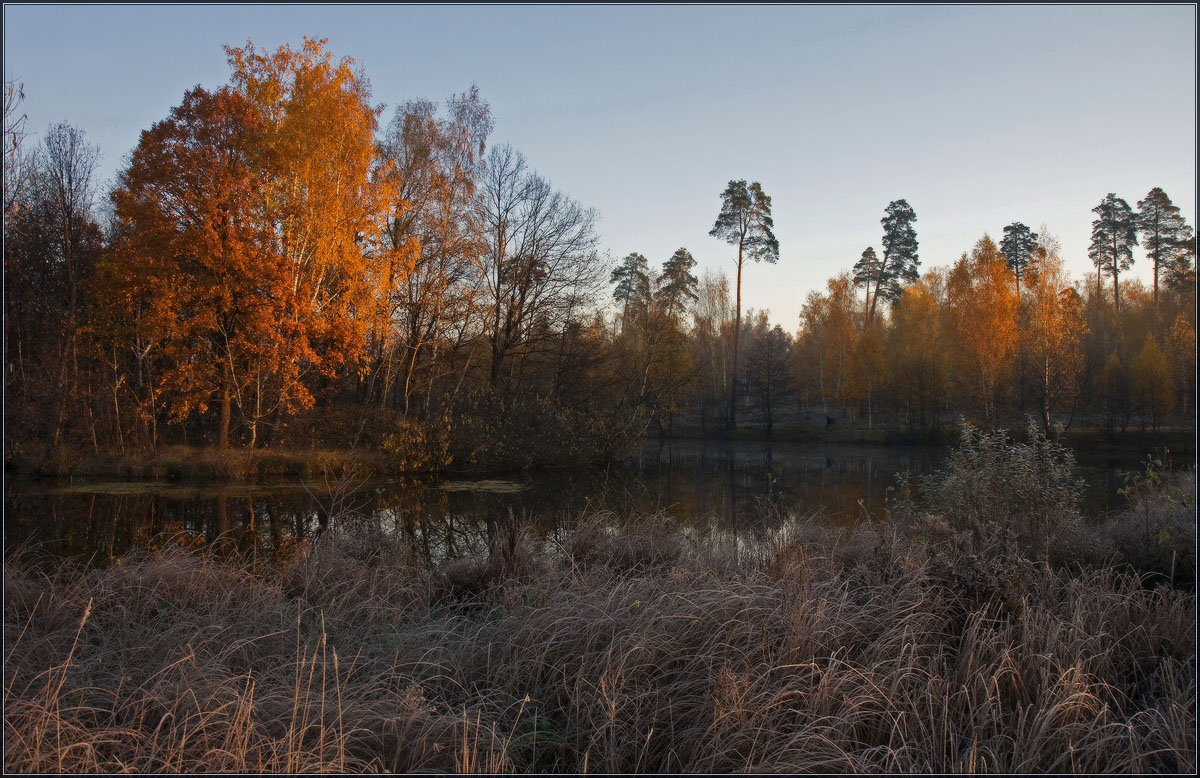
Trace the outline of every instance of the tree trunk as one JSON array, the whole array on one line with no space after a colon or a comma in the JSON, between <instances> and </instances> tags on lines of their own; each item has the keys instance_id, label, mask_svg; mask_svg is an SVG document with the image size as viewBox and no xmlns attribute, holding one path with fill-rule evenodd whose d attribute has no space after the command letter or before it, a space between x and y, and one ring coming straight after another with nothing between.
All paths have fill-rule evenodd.
<instances>
[{"instance_id":1,"label":"tree trunk","mask_svg":"<svg viewBox=\"0 0 1200 778\"><path fill-rule=\"evenodd\" d=\"M740 241L737 268L736 298L732 374L729 414L729 430L736 430L736 412L740 332L741 292L741 285L743 262L743 245Z\"/></svg>"},{"instance_id":2,"label":"tree trunk","mask_svg":"<svg viewBox=\"0 0 1200 778\"><path fill-rule=\"evenodd\" d=\"M226 371L226 380L224 384L220 411L219 432L219 447L226 450L229 446L229 433L231 413L231 394L229 382L228 368Z\"/></svg>"}]
</instances>

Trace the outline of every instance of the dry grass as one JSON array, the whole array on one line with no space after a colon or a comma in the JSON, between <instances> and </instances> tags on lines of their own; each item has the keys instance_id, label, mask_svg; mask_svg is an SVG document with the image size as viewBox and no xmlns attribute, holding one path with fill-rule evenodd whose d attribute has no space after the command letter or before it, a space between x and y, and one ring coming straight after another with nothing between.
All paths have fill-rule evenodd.
<instances>
[{"instance_id":1,"label":"dry grass","mask_svg":"<svg viewBox=\"0 0 1200 778\"><path fill-rule=\"evenodd\" d=\"M328 533L306 554L281 568L256 568L189 551L159 550L102 570L78 570L25 557L8 561L5 573L5 765L13 772L344 772L348 771L571 772L1193 772L1196 765L1195 596L1105 569L1069 576L1020 559L931 558L893 530L867 526L848 536L800 522L750 545L694 544L661 515L612 527L612 517L598 516L557 542L541 542L501 521L487 558L426 570L396 537L359 525Z\"/></svg>"}]
</instances>

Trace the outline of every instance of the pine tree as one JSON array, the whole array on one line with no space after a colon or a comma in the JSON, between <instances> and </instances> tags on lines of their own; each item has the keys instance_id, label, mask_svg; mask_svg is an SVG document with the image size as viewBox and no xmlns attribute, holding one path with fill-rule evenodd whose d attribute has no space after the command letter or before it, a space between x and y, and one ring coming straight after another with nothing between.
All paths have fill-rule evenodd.
<instances>
[{"instance_id":1,"label":"pine tree","mask_svg":"<svg viewBox=\"0 0 1200 778\"><path fill-rule=\"evenodd\" d=\"M774 263L779 259L779 244L773 233L773 220L771 214L771 198L764 193L759 181L748 185L745 180L730 181L722 196L722 208L709 235L722 239L738 248L734 340L730 401L729 427L736 426L736 407L739 339L741 324L741 281L743 265L746 258Z\"/></svg>"},{"instance_id":2,"label":"pine tree","mask_svg":"<svg viewBox=\"0 0 1200 778\"><path fill-rule=\"evenodd\" d=\"M674 317L685 309L688 303L697 299L696 288L699 280L690 273L697 263L686 248L680 248L664 263L662 274L659 279L659 285L654 298L668 315Z\"/></svg>"},{"instance_id":3,"label":"pine tree","mask_svg":"<svg viewBox=\"0 0 1200 778\"><path fill-rule=\"evenodd\" d=\"M1021 279L1031 260L1038 236L1022 223L1014 222L1004 228L1004 236L1001 242L1000 247L1006 258L1007 265L1016 278L1017 293L1019 299Z\"/></svg>"},{"instance_id":4,"label":"pine tree","mask_svg":"<svg viewBox=\"0 0 1200 778\"><path fill-rule=\"evenodd\" d=\"M854 273L853 278L855 286L865 286L864 312L866 323L870 324L873 316L872 295L871 284L876 283L876 293L881 279L882 263L879 259L873 247L868 247L862 253L860 258L853 268Z\"/></svg>"},{"instance_id":5,"label":"pine tree","mask_svg":"<svg viewBox=\"0 0 1200 778\"><path fill-rule=\"evenodd\" d=\"M918 241L912 224L917 218L915 212L903 198L889 204L881 221L884 230L883 239L883 259L879 272L868 318L872 320L880 295L894 304L899 298L902 290L902 283L914 283L919 277Z\"/></svg>"},{"instance_id":6,"label":"pine tree","mask_svg":"<svg viewBox=\"0 0 1200 778\"><path fill-rule=\"evenodd\" d=\"M613 294L614 299L624 304L622 319L623 329L631 310L645 312L651 295L648 259L641 254L635 252L627 255L619 266L612 271L610 282L616 284Z\"/></svg>"},{"instance_id":7,"label":"pine tree","mask_svg":"<svg viewBox=\"0 0 1200 778\"><path fill-rule=\"evenodd\" d=\"M1157 304L1160 277L1177 268L1181 259L1187 264L1188 251L1193 245L1192 227L1188 226L1180 211L1161 188L1155 186L1143 200L1138 202L1137 228L1140 233L1147 256L1153 262L1153 279L1154 299Z\"/></svg>"},{"instance_id":8,"label":"pine tree","mask_svg":"<svg viewBox=\"0 0 1200 778\"><path fill-rule=\"evenodd\" d=\"M1100 293L1101 277L1104 272L1111 273L1114 283L1114 307L1119 313L1119 272L1130 268L1133 264L1132 247L1137 245L1137 221L1127 202L1110 192L1093 211L1100 217L1093 222L1092 242L1089 248L1089 256L1097 268L1097 293Z\"/></svg>"}]
</instances>

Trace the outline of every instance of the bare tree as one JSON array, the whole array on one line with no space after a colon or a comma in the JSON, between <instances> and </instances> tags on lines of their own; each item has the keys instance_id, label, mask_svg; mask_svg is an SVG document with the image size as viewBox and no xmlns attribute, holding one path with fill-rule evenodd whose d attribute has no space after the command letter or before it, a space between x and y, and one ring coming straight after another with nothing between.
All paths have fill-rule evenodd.
<instances>
[{"instance_id":1,"label":"bare tree","mask_svg":"<svg viewBox=\"0 0 1200 778\"><path fill-rule=\"evenodd\" d=\"M6 221L9 214L19 203L24 181L22 166L21 146L26 135L25 127L27 120L27 113L18 113L24 98L23 84L13 81L5 81L3 101L3 145L4 165L3 169L4 213Z\"/></svg>"},{"instance_id":2,"label":"bare tree","mask_svg":"<svg viewBox=\"0 0 1200 778\"><path fill-rule=\"evenodd\" d=\"M57 447L65 418L70 376L78 372L70 369L76 362L79 303L79 284L84 270L81 246L85 239L95 240L98 236L98 229L92 217L92 206L94 195L94 174L99 155L98 147L87 143L82 131L63 122L51 128L47 134L37 164L42 185L49 188L48 195L57 206L58 234L58 258L66 284L67 302L64 340L60 358L60 391L56 414L53 443Z\"/></svg>"},{"instance_id":3,"label":"bare tree","mask_svg":"<svg viewBox=\"0 0 1200 778\"><path fill-rule=\"evenodd\" d=\"M93 267L100 251L100 229L91 215L98 148L86 142L83 132L63 122L49 129L40 147L31 156L21 207L5 214L6 228L5 265L6 279L6 346L10 360L17 360L22 387L19 394L41 403L53 402L53 412L44 413L40 423L53 445L58 445L66 418L68 398L73 394L77 368L77 344L81 306L81 283Z\"/></svg>"},{"instance_id":4,"label":"bare tree","mask_svg":"<svg viewBox=\"0 0 1200 778\"><path fill-rule=\"evenodd\" d=\"M493 391L516 391L510 377L518 375L521 358L559 337L569 321L583 314L585 305L598 294L602 280L602 264L596 252L595 214L551 187L547 181L528 169L524 156L507 145L492 150L477 202L486 242L481 268L486 308L485 334L491 350L489 385Z\"/></svg>"},{"instance_id":5,"label":"bare tree","mask_svg":"<svg viewBox=\"0 0 1200 778\"><path fill-rule=\"evenodd\" d=\"M483 168L482 156L492 125L490 108L474 88L447 101L448 116L439 119L436 104L426 100L411 101L399 107L379 150L388 173L398 180L398 196L385 232L385 247L393 260L388 264L386 326L378 335L377 365L371 377L378 376L380 403L386 405L394 384L401 383L403 409L407 414L421 361L426 360L430 386L436 376L433 367L440 347L450 348L466 334L464 329L454 325L470 318L478 285L473 269L483 248L474 197Z\"/></svg>"}]
</instances>

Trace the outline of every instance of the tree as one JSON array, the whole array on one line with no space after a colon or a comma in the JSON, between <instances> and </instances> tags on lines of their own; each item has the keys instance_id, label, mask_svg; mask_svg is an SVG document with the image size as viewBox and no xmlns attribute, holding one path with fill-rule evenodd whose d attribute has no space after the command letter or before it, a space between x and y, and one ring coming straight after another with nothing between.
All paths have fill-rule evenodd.
<instances>
[{"instance_id":1,"label":"tree","mask_svg":"<svg viewBox=\"0 0 1200 778\"><path fill-rule=\"evenodd\" d=\"M1022 276L1033 258L1035 246L1037 245L1038 235L1032 232L1029 227L1019 222L1014 222L1004 228L1004 236L1001 242L1000 247L1005 256L1009 268L1016 277L1017 293L1020 298L1020 288Z\"/></svg>"},{"instance_id":2,"label":"tree","mask_svg":"<svg viewBox=\"0 0 1200 778\"><path fill-rule=\"evenodd\" d=\"M736 427L736 409L739 341L741 321L741 282L744 261L747 257L756 261L778 262L779 244L773 233L773 220L771 214L771 198L764 193L759 181L748 185L745 180L730 181L722 196L722 208L709 235L722 239L738 248L733 354L729 420L730 428Z\"/></svg>"},{"instance_id":3,"label":"tree","mask_svg":"<svg viewBox=\"0 0 1200 778\"><path fill-rule=\"evenodd\" d=\"M15 81L5 81L3 99L3 143L0 152L4 157L3 168L4 218L7 219L9 214L20 200L23 182L21 149L26 133L27 114L18 112L24 99L24 85Z\"/></svg>"},{"instance_id":4,"label":"tree","mask_svg":"<svg viewBox=\"0 0 1200 778\"><path fill-rule=\"evenodd\" d=\"M878 322L867 323L855 344L850 361L850 393L853 398L866 406L868 428L873 427L878 389L885 369L884 354L884 330L882 324Z\"/></svg>"},{"instance_id":5,"label":"tree","mask_svg":"<svg viewBox=\"0 0 1200 778\"><path fill-rule=\"evenodd\" d=\"M1186 412L1195 410L1196 380L1196 340L1194 328L1186 313L1180 313L1176 318L1170 330L1168 345L1170 349L1170 358L1179 407Z\"/></svg>"},{"instance_id":6,"label":"tree","mask_svg":"<svg viewBox=\"0 0 1200 778\"><path fill-rule=\"evenodd\" d=\"M997 245L985 234L976 244L969 258L966 254L953 266L947 285L955 355L960 375L969 392L981 404L986 419L992 419L999 385L1012 363L1017 343L1017 300L1008 268Z\"/></svg>"},{"instance_id":7,"label":"tree","mask_svg":"<svg viewBox=\"0 0 1200 778\"><path fill-rule=\"evenodd\" d=\"M528 170L524 156L507 145L492 148L477 202L486 242L482 271L486 304L485 336L491 351L489 386L494 391L517 391L513 378L524 355L544 342L554 341L565 324L582 313L600 285L601 262L596 252L595 213L553 189L546 180Z\"/></svg>"},{"instance_id":8,"label":"tree","mask_svg":"<svg viewBox=\"0 0 1200 778\"><path fill-rule=\"evenodd\" d=\"M228 88L212 94L199 87L185 94L182 104L143 134L112 196L123 236L105 270L113 314L137 320L154 344L153 354L159 364L155 392L165 399L171 418L177 421L216 402L219 406L218 445L229 446L232 407L236 404L251 430L251 446L257 421L273 406L303 406L311 399L297 379L311 348L293 311L304 306L291 285L293 267L288 257L275 249L273 234L257 217L268 174L254 165L255 144L262 128L257 110L243 95Z\"/></svg>"},{"instance_id":9,"label":"tree","mask_svg":"<svg viewBox=\"0 0 1200 778\"><path fill-rule=\"evenodd\" d=\"M797 351L801 363L810 369L816 367L816 387L826 416L832 416L845 407L850 391L850 376L851 360L858 334L855 324L853 282L850 274L844 274L827 281L827 294L810 293L801 311L801 333ZM801 374L802 381L809 378Z\"/></svg>"},{"instance_id":10,"label":"tree","mask_svg":"<svg viewBox=\"0 0 1200 778\"><path fill-rule=\"evenodd\" d=\"M1094 391L1098 407L1102 410L1105 429L1111 436L1115 427L1119 426L1122 433L1125 431L1131 411L1131 385L1130 377L1118 354L1113 353L1108 355L1101 371L1094 378Z\"/></svg>"},{"instance_id":11,"label":"tree","mask_svg":"<svg viewBox=\"0 0 1200 778\"><path fill-rule=\"evenodd\" d=\"M624 331L631 313L644 315L648 308L651 297L651 283L648 260L639 253L633 252L626 256L618 267L611 272L610 282L616 285L612 297L623 304L622 317L622 330Z\"/></svg>"},{"instance_id":12,"label":"tree","mask_svg":"<svg viewBox=\"0 0 1200 778\"><path fill-rule=\"evenodd\" d=\"M904 410L904 415L910 428L933 432L939 427L939 409L945 396L947 373L942 320L937 299L927 283L923 280L905 287L895 307L886 345L887 384L897 406Z\"/></svg>"},{"instance_id":13,"label":"tree","mask_svg":"<svg viewBox=\"0 0 1200 778\"><path fill-rule=\"evenodd\" d=\"M1081 299L1071 286L1059 255L1056 251L1046 253L1038 263L1038 271L1032 278L1026 315L1022 321L1020 337L1022 357L1034 393L1039 402L1043 431L1049 434L1051 415L1060 401L1077 393L1077 383L1083 360L1082 339L1087 330Z\"/></svg>"},{"instance_id":14,"label":"tree","mask_svg":"<svg viewBox=\"0 0 1200 778\"><path fill-rule=\"evenodd\" d=\"M697 300L696 288L699 280L690 272L697 262L685 248L680 248L664 263L662 272L658 280L658 288L655 293L655 299L669 318L675 318L684 312L688 304Z\"/></svg>"},{"instance_id":15,"label":"tree","mask_svg":"<svg viewBox=\"0 0 1200 778\"><path fill-rule=\"evenodd\" d=\"M1106 271L1112 275L1114 284L1114 307L1119 313L1119 273L1130 268L1133 264L1132 247L1137 245L1137 221L1127 202L1110 192L1101 203L1092 210L1099 218L1093 221L1092 240L1089 249L1089 255L1097 269L1097 292L1101 291L1101 275Z\"/></svg>"},{"instance_id":16,"label":"tree","mask_svg":"<svg viewBox=\"0 0 1200 778\"><path fill-rule=\"evenodd\" d=\"M766 433L770 437L775 419L775 411L786 391L789 380L788 367L793 338L778 325L770 327L766 311L760 311L757 316L751 316L752 323L747 332L746 376L748 388L761 410Z\"/></svg>"},{"instance_id":17,"label":"tree","mask_svg":"<svg viewBox=\"0 0 1200 778\"><path fill-rule=\"evenodd\" d=\"M298 304L290 311L285 326L305 341L305 346L291 352L303 356L304 373L311 369L330 386L343 374L360 374L370 368L365 361L367 331L379 320L378 307L385 297L378 292L387 278L388 262L375 248L396 198L394 178L378 174L375 135L378 111L371 105L370 84L348 56L336 62L325 48L326 40L305 39L299 51L284 45L275 52L257 51L250 42L243 48L226 47L233 85L256 110L261 128L252 150L252 166L264 177L259 216L265 233L273 238L272 250L288 259L291 293Z\"/></svg>"},{"instance_id":18,"label":"tree","mask_svg":"<svg viewBox=\"0 0 1200 778\"><path fill-rule=\"evenodd\" d=\"M697 370L698 395L702 424L706 431L710 422L721 422L727 427L729 420L721 418L721 409L728 409L726 394L730 385L728 374L732 321L728 278L723 272L718 274L710 270L702 275L698 289L698 298L693 308L692 344L695 355L692 361Z\"/></svg>"},{"instance_id":19,"label":"tree","mask_svg":"<svg viewBox=\"0 0 1200 778\"><path fill-rule=\"evenodd\" d=\"M646 323L646 337L645 362L639 365L643 371L641 400L658 414L659 418L665 416L667 433L671 431L675 416L683 409L686 396L691 393L694 377L693 355L679 314L670 298L659 299L649 313Z\"/></svg>"},{"instance_id":20,"label":"tree","mask_svg":"<svg viewBox=\"0 0 1200 778\"><path fill-rule=\"evenodd\" d=\"M55 255L66 281L65 337L59 357L59 398L56 411L53 444L58 445L65 417L71 364L76 360L80 302L80 284L91 262L84 259L83 245L88 241L97 242L91 232L96 229L91 213L94 190L94 174L100 150L87 142L82 131L65 123L60 123L49 130L35 164L53 202L54 214L57 218Z\"/></svg>"},{"instance_id":21,"label":"tree","mask_svg":"<svg viewBox=\"0 0 1200 778\"><path fill-rule=\"evenodd\" d=\"M1146 415L1150 417L1152 426L1156 429L1171 406L1174 396L1173 376L1167 358L1153 336L1148 336L1141 350L1133 362L1131 388L1133 404L1138 408L1144 431Z\"/></svg>"},{"instance_id":22,"label":"tree","mask_svg":"<svg viewBox=\"0 0 1200 778\"><path fill-rule=\"evenodd\" d=\"M1145 199L1137 203L1138 213L1136 221L1147 256L1153 264L1154 303L1158 304L1159 278L1180 265L1181 255L1186 258L1188 250L1193 246L1192 228L1187 224L1180 211L1161 188L1155 187L1147 195Z\"/></svg>"},{"instance_id":23,"label":"tree","mask_svg":"<svg viewBox=\"0 0 1200 778\"><path fill-rule=\"evenodd\" d=\"M1195 241L1189 240L1178 247L1175 254L1175 262L1168 266L1167 281L1167 287L1179 292L1195 292L1197 280L1195 261Z\"/></svg>"},{"instance_id":24,"label":"tree","mask_svg":"<svg viewBox=\"0 0 1200 778\"><path fill-rule=\"evenodd\" d=\"M874 309L872 303L873 298L871 285L874 281L876 288L875 294L878 295L878 287L882 280L882 263L879 259L873 247L867 247L853 268L855 285L865 287L864 310L865 321L869 324L873 319Z\"/></svg>"},{"instance_id":25,"label":"tree","mask_svg":"<svg viewBox=\"0 0 1200 778\"><path fill-rule=\"evenodd\" d=\"M87 141L85 132L64 122L51 126L29 160L19 198L5 214L5 325L7 366L6 385L20 390L12 394L37 403L41 411L22 415L21 423L30 422L51 446L59 446L68 417L68 402L76 396L79 356L79 338L86 312L85 287L101 251L101 234L93 216L94 176L99 150Z\"/></svg>"},{"instance_id":26,"label":"tree","mask_svg":"<svg viewBox=\"0 0 1200 778\"><path fill-rule=\"evenodd\" d=\"M428 403L440 351L448 352L465 337L478 286L474 269L483 250L480 224L474 198L483 167L483 155L492 125L490 108L474 86L464 94L451 96L442 117L433 101L417 100L400 105L379 147L379 171L394 183L395 194L383 233L383 290L387 303L376 332L369 390L378 392L380 405L387 406L398 376L403 397L402 408L407 415L419 370L424 369L429 381Z\"/></svg>"},{"instance_id":27,"label":"tree","mask_svg":"<svg viewBox=\"0 0 1200 778\"><path fill-rule=\"evenodd\" d=\"M883 260L872 267L872 262L865 252L861 264L865 280L873 277L869 274L872 269L875 286L867 316L868 320L873 320L879 296L893 303L899 299L903 283L912 283L918 279L918 243L912 223L916 221L916 214L905 199L890 202L881 221L883 228ZM854 269L859 272L859 264Z\"/></svg>"}]
</instances>

